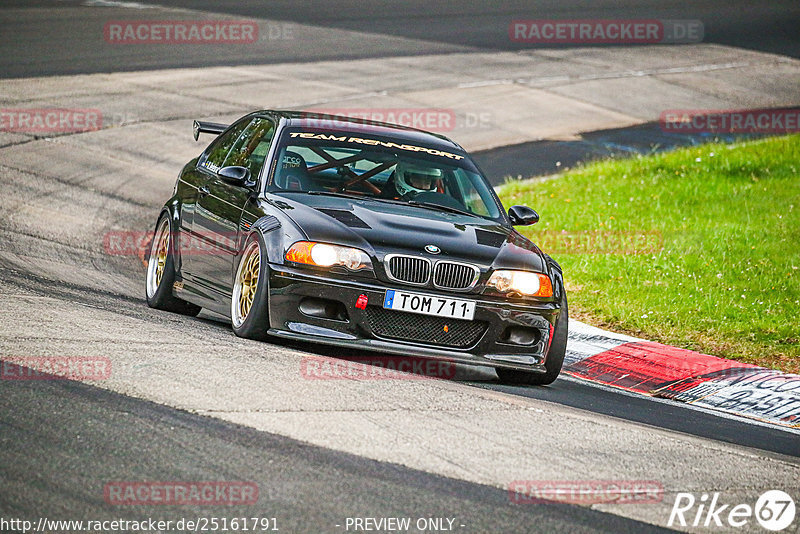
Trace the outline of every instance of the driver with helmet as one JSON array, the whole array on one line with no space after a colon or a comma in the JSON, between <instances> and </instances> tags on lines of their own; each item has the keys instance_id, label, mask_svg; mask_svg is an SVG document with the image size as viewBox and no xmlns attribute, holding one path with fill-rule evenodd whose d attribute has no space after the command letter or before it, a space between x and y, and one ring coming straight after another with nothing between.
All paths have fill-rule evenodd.
<instances>
[{"instance_id":1,"label":"driver with helmet","mask_svg":"<svg viewBox=\"0 0 800 534\"><path fill-rule=\"evenodd\" d=\"M400 199L410 199L419 194L426 192L436 191L438 183L441 179L443 175L441 169L427 167L403 161L397 163L394 174L394 187Z\"/></svg>"}]
</instances>

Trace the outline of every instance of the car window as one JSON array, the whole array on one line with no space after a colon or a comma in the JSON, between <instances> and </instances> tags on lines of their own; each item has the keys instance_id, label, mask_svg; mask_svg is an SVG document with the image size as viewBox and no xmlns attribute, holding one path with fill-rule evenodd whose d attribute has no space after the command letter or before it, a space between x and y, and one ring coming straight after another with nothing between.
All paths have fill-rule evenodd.
<instances>
[{"instance_id":1,"label":"car window","mask_svg":"<svg viewBox=\"0 0 800 534\"><path fill-rule=\"evenodd\" d=\"M277 164L268 187L268 191L296 193L311 192L317 194L333 193L394 202L407 202L419 205L434 205L451 211L455 210L499 221L503 219L503 215L488 183L467 156L377 137L357 137L327 132L322 133L287 130L282 138L277 155Z\"/></svg>"},{"instance_id":2,"label":"car window","mask_svg":"<svg viewBox=\"0 0 800 534\"><path fill-rule=\"evenodd\" d=\"M316 165L324 164L327 161L318 153L313 151L311 148L303 146L297 146L293 148L293 149L297 155L303 158L305 162L308 167L312 167Z\"/></svg>"},{"instance_id":3,"label":"car window","mask_svg":"<svg viewBox=\"0 0 800 534\"><path fill-rule=\"evenodd\" d=\"M248 120L242 120L215 139L206 151L204 156L199 163L200 166L216 173L223 167L226 159L231 149L237 141L250 121Z\"/></svg>"},{"instance_id":4,"label":"car window","mask_svg":"<svg viewBox=\"0 0 800 534\"><path fill-rule=\"evenodd\" d=\"M476 187L475 181L475 175L466 172L462 169L456 169L453 173L453 177L448 186L458 190L451 192L451 195L460 199L469 212L484 216L494 216L494 211L489 206L494 206L494 202L485 187Z\"/></svg>"},{"instance_id":5,"label":"car window","mask_svg":"<svg viewBox=\"0 0 800 534\"><path fill-rule=\"evenodd\" d=\"M263 166L271 144L275 130L274 123L268 119L262 118L255 118L242 133L230 149L223 166L243 166L249 169L253 178L257 178Z\"/></svg>"}]
</instances>

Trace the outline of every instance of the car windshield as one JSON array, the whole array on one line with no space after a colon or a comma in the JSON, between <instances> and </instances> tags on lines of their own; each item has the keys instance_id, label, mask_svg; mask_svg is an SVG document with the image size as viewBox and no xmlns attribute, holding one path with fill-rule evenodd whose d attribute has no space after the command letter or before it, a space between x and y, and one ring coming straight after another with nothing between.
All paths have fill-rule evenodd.
<instances>
[{"instance_id":1,"label":"car windshield","mask_svg":"<svg viewBox=\"0 0 800 534\"><path fill-rule=\"evenodd\" d=\"M267 189L272 192L343 195L389 202L407 203L437 210L478 216L498 221L502 220L501 209L487 182L467 156L460 152L449 152L368 133L317 131L290 129L283 133L277 153L277 162Z\"/></svg>"}]
</instances>

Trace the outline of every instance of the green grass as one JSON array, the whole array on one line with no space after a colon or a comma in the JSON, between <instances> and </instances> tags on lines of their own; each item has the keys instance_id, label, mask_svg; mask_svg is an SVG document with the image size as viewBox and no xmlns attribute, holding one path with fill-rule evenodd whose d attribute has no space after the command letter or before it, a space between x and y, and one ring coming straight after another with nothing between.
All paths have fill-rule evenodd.
<instances>
[{"instance_id":1,"label":"green grass","mask_svg":"<svg viewBox=\"0 0 800 534\"><path fill-rule=\"evenodd\" d=\"M710 354L796 373L800 370L800 134L732 144L710 144L624 160L604 160L568 171L552 179L511 182L499 188L504 205L525 204L539 211L540 223L520 230L546 250L562 232L585 237L581 232L598 232L607 239L627 235L661 236L663 248L653 246L653 253L643 254L606 250L601 255L558 245L553 256L563 266L571 315L603 327Z\"/></svg>"}]
</instances>

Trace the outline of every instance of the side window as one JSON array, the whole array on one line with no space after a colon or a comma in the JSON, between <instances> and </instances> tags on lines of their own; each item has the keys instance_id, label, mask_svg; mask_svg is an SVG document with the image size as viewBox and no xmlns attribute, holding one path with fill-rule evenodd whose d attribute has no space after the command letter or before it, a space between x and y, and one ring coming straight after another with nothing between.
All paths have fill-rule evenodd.
<instances>
[{"instance_id":1,"label":"side window","mask_svg":"<svg viewBox=\"0 0 800 534\"><path fill-rule=\"evenodd\" d=\"M243 166L249 169L253 178L257 178L263 166L273 138L275 129L272 121L264 118L254 118L231 148L222 166Z\"/></svg>"},{"instance_id":2,"label":"side window","mask_svg":"<svg viewBox=\"0 0 800 534\"><path fill-rule=\"evenodd\" d=\"M213 172L217 172L223 167L228 154L250 121L244 120L236 124L230 129L217 138L207 150L205 158L201 160L200 166L205 168Z\"/></svg>"},{"instance_id":3,"label":"side window","mask_svg":"<svg viewBox=\"0 0 800 534\"><path fill-rule=\"evenodd\" d=\"M468 173L461 169L456 169L454 173L455 180L453 185L456 187L464 205L469 211L478 215L493 217L498 217L497 209L489 193L483 188L477 188L473 182L478 179L476 174Z\"/></svg>"}]
</instances>

